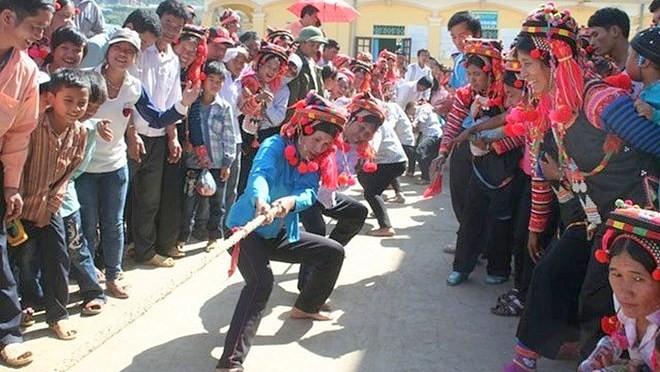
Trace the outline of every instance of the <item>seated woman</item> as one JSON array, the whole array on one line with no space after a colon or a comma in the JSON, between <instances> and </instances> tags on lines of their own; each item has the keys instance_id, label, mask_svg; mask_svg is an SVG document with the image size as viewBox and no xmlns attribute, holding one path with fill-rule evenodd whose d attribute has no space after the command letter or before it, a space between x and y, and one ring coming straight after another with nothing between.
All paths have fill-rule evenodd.
<instances>
[{"instance_id":1,"label":"seated woman","mask_svg":"<svg viewBox=\"0 0 660 372\"><path fill-rule=\"evenodd\" d=\"M660 334L660 213L632 207L619 200L616 204L623 207L612 212L607 223L608 228L602 240L602 248L596 251L596 259L603 264L609 262L609 282L613 292L616 316L606 317L601 322L603 330L608 335L602 338L588 359L581 363L578 371L658 371L656 348L657 340ZM630 358L623 359L622 355L625 350Z\"/></svg>"},{"instance_id":2,"label":"seated woman","mask_svg":"<svg viewBox=\"0 0 660 372\"><path fill-rule=\"evenodd\" d=\"M319 312L333 289L341 268L345 251L340 243L322 236L299 231L299 212L315 204L319 183L325 187L336 188L338 183L333 144L337 145L346 120L345 116L329 102L311 92L306 98L295 105L295 112L290 121L283 126L280 134L269 137L262 142L254 159L245 190L230 210L226 224L229 229L239 228L258 215L266 215L266 222L246 237L232 250L232 263L237 262L237 266L246 282L236 306L226 338L223 352L217 367L218 371L242 371L242 365L249 350L273 287L273 275L269 261L272 260L310 265L314 268L291 311L291 318L307 318L315 320L328 320L332 318Z\"/></svg>"}]
</instances>

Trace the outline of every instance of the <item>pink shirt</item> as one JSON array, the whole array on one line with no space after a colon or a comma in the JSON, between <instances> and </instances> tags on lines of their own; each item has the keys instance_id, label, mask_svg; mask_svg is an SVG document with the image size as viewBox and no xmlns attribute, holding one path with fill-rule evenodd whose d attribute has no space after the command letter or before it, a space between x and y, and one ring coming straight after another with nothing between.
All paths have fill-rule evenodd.
<instances>
[{"instance_id":1,"label":"pink shirt","mask_svg":"<svg viewBox=\"0 0 660 372\"><path fill-rule=\"evenodd\" d=\"M38 109L38 100L39 96L37 78L38 70L37 66L25 52L14 50L7 64L0 72L0 160L4 168L4 187L18 188L20 184L22 171L27 155L27 150L30 134L37 125Z\"/></svg>"}]
</instances>

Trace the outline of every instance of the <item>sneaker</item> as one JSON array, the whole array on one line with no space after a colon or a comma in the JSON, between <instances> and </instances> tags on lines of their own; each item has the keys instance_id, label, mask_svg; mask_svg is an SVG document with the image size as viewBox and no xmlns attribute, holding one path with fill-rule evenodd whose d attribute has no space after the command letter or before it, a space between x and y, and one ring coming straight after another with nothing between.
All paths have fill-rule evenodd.
<instances>
[{"instance_id":1,"label":"sneaker","mask_svg":"<svg viewBox=\"0 0 660 372\"><path fill-rule=\"evenodd\" d=\"M455 271L452 271L448 277L446 281L447 285L450 286L454 286L458 285L468 279L469 274L459 272Z\"/></svg>"},{"instance_id":2,"label":"sneaker","mask_svg":"<svg viewBox=\"0 0 660 372\"><path fill-rule=\"evenodd\" d=\"M450 254L455 254L456 252L456 248L454 244L447 244L443 249L443 253Z\"/></svg>"},{"instance_id":3,"label":"sneaker","mask_svg":"<svg viewBox=\"0 0 660 372\"><path fill-rule=\"evenodd\" d=\"M508 277L501 276L495 275L487 275L485 279L484 280L485 283L491 285L497 285L502 284L507 281L508 281Z\"/></svg>"}]
</instances>

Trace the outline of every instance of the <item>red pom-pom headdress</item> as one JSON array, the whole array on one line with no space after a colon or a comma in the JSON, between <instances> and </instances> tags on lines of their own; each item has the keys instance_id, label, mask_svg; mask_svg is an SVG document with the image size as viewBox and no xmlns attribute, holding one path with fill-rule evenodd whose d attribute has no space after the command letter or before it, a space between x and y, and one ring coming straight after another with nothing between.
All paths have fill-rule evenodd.
<instances>
[{"instance_id":1,"label":"red pom-pom headdress","mask_svg":"<svg viewBox=\"0 0 660 372\"><path fill-rule=\"evenodd\" d=\"M291 142L285 149L284 155L291 166L296 166L299 172L303 173L320 171L322 185L330 189L336 189L338 185L338 172L334 154L335 148L342 145L340 135L346 122L346 113L340 108L312 91L304 98L291 106L295 111L290 120L282 126L280 134ZM294 144L296 139L304 135L309 135L313 134L317 125L325 123L335 125L338 130L335 139L335 145L325 153L320 155L315 159L310 159L306 162L298 158L297 151Z\"/></svg>"},{"instance_id":2,"label":"red pom-pom headdress","mask_svg":"<svg viewBox=\"0 0 660 372\"><path fill-rule=\"evenodd\" d=\"M634 206L632 202L628 200L624 201L620 199L616 201L617 209L610 213L610 217L606 223L607 229L601 240L601 248L595 251L596 260L603 264L608 263L610 258L609 249L616 242L620 240L631 240L646 250L656 263L656 267L652 273L653 280L660 281L660 213L656 211L643 209L638 206Z\"/></svg>"}]
</instances>

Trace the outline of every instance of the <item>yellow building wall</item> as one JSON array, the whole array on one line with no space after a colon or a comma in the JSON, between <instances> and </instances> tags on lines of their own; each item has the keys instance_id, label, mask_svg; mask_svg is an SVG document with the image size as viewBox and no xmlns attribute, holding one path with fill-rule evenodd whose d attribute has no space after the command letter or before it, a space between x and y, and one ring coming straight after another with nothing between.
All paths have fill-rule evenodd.
<instances>
[{"instance_id":1,"label":"yellow building wall","mask_svg":"<svg viewBox=\"0 0 660 372\"><path fill-rule=\"evenodd\" d=\"M402 2L398 3L394 0L388 0L387 2L362 4L357 7L362 16L355 21L355 37L379 37L386 38L390 36L378 35L373 35L373 25L397 25L401 26L420 25L428 27L428 48L432 56L438 56L441 48L441 32L446 30L446 25L450 17L456 12L467 9L472 10L498 11L498 29L508 29L520 27L528 12L492 2L484 3L467 3L433 12L428 9ZM268 26L278 28L295 21L299 18L286 8L293 3L289 1L278 1L262 6L255 3L250 0L217 0L209 2L208 11L203 16L203 25L211 25L212 9L217 6L237 8L252 16L253 27L260 35L264 35ZM327 37L339 41L342 53L353 54L350 23L326 23L322 26ZM598 8L581 5L576 5L568 8L576 19L581 25L586 25L589 18ZM631 38L639 28L640 21L638 13L631 16ZM648 27L651 21L651 16L644 7L645 12L641 29ZM415 51L411 51L413 59Z\"/></svg>"}]
</instances>

